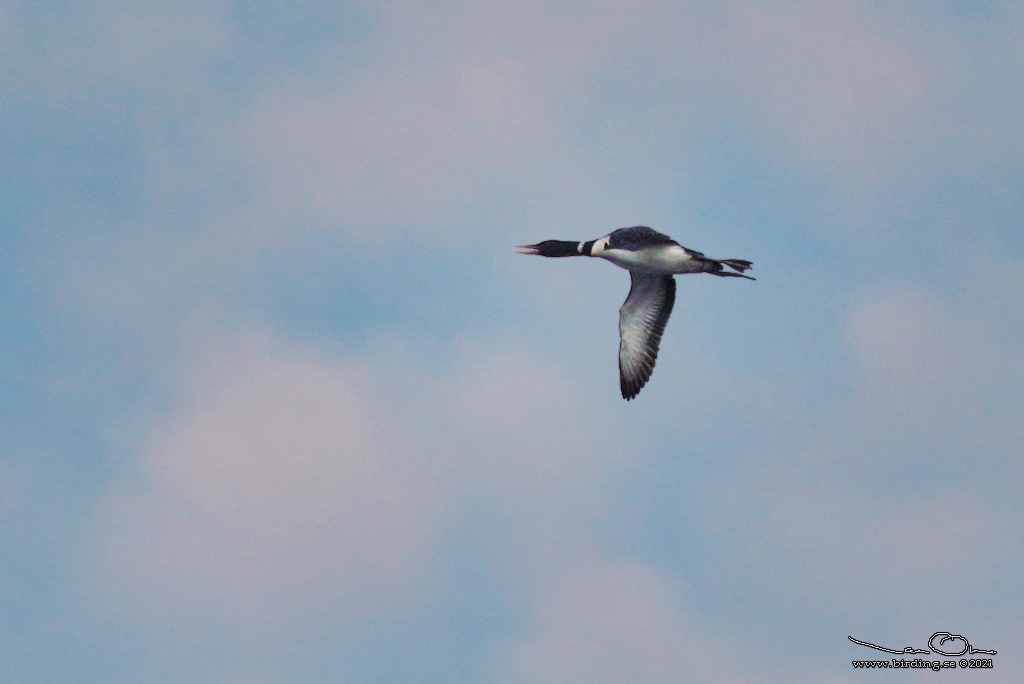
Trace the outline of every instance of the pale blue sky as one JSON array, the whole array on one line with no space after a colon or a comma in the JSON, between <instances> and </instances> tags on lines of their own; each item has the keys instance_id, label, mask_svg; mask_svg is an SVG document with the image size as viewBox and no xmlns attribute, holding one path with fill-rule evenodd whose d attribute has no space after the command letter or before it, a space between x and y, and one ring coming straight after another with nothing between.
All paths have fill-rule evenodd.
<instances>
[{"instance_id":1,"label":"pale blue sky","mask_svg":"<svg viewBox=\"0 0 1024 684\"><path fill-rule=\"evenodd\" d=\"M0 2L0 680L23 682L277 684L316 682L390 683L863 682L849 662L877 656L846 638L920 649L937 630L966 635L975 647L998 650L993 671L941 674L961 681L1014 682L1024 663L1024 502L1024 161L1024 2L377 2ZM625 272L601 261L518 257L512 247L551 238L586 240L641 223L711 256L751 259L757 282L684 276L653 379L633 403L619 397L617 311L629 288ZM902 682L931 681L935 673L900 671L870 677Z\"/></svg>"}]
</instances>

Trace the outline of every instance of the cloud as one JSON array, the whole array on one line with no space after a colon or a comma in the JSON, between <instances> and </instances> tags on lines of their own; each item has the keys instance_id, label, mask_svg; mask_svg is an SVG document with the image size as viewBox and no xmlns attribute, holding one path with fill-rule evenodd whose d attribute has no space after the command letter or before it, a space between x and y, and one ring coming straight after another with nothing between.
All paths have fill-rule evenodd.
<instances>
[{"instance_id":1,"label":"cloud","mask_svg":"<svg viewBox=\"0 0 1024 684\"><path fill-rule=\"evenodd\" d=\"M564 83L566 66L556 59L552 77L542 66L552 47L543 43L528 51L525 44L498 37L497 27L514 32L526 12L493 6L494 12L447 13L407 7L381 15L382 28L373 38L376 57L370 68L341 67L333 73L272 83L233 127L240 148L241 162L253 170L260 210L254 215L314 227L329 226L362 241L377 243L410 226L450 232L465 218L466 209L518 193L546 193L586 170L573 162L573 146L552 107L550 82Z\"/></svg>"},{"instance_id":2,"label":"cloud","mask_svg":"<svg viewBox=\"0 0 1024 684\"><path fill-rule=\"evenodd\" d=\"M743 665L742 648L686 614L685 606L675 581L642 564L592 560L550 578L550 583L534 600L531 620L525 635L505 643L500 649L498 682L557 682L597 684L629 681L660 682L700 681L753 682L759 679Z\"/></svg>"},{"instance_id":3,"label":"cloud","mask_svg":"<svg viewBox=\"0 0 1024 684\"><path fill-rule=\"evenodd\" d=\"M851 306L846 332L858 366L856 415L851 415L858 431L866 431L876 440L890 435L925 446L935 455L971 453L978 477L1003 460L1010 467L1024 438L1017 417L1023 405L1021 353L1011 342L1015 316L997 289L994 295L978 292L943 296L904 286L865 288Z\"/></svg>"},{"instance_id":4,"label":"cloud","mask_svg":"<svg viewBox=\"0 0 1024 684\"><path fill-rule=\"evenodd\" d=\"M597 3L582 18L557 3L478 3L381 10L360 63L324 54L337 68L268 80L248 109L224 127L224 137L237 143L238 164L249 170L255 205L245 225L291 226L288 230L331 230L375 246L409 229L452 234L473 225L479 207L503 207L582 223L648 215L667 193L685 198L700 178L719 165L724 149L739 145L751 165L782 169L824 184L831 196L858 201L831 211L820 230L835 231L834 223L865 221L864 202L885 196L894 183L917 192L923 180L920 158L941 126L931 106L943 92L930 47L911 27L869 6L846 1L675 6L656 2L635 11L613 3Z\"/></svg>"},{"instance_id":5,"label":"cloud","mask_svg":"<svg viewBox=\"0 0 1024 684\"><path fill-rule=\"evenodd\" d=\"M412 455L383 453L378 444L377 429L348 372L311 355L242 336L205 362L188 370L185 393L173 415L144 443L137 474L121 482L106 500L95 522L94 543L99 577L117 608L144 620L209 615L243 630L246 624L283 620L311 609L355 601L365 594L383 601L431 563L430 544L436 530L437 494L425 483L412 480L401 462Z\"/></svg>"},{"instance_id":6,"label":"cloud","mask_svg":"<svg viewBox=\"0 0 1024 684\"><path fill-rule=\"evenodd\" d=\"M767 434L746 448L739 463L714 470L694 485L695 500L681 505L690 524L698 528L703 562L717 574L711 588L773 615L781 624L791 619L870 626L877 616L899 605L894 624L907 633L940 629L927 621L970 621L974 605L992 593L1017 590L1010 569L1020 564L1019 552L999 541L1012 537L1020 506L1016 485L1022 472L1019 461L1022 434L1016 418L1022 404L1019 351L999 335L1008 319L991 315L1002 297L973 303L974 293L934 291L889 283L866 287L854 295L845 330L850 351L849 384L839 381L827 403L801 416L774 415L771 425L785 440ZM797 629L804 641L819 641L819 635Z\"/></svg>"},{"instance_id":7,"label":"cloud","mask_svg":"<svg viewBox=\"0 0 1024 684\"><path fill-rule=\"evenodd\" d=\"M584 543L575 537L599 512L601 478L610 456L595 449L596 435L583 434L564 444L565 426L585 424L586 401L561 370L506 341L465 341L455 354L458 361L432 366L414 342L387 337L360 356L282 340L250 330L199 326L187 339L174 370L181 387L170 411L140 442L138 464L106 492L90 525L92 600L104 606L115 623L132 625L151 635L186 640L166 646L173 653L216 632L226 652L258 638L271 650L271 635L293 638L314 615L333 615L343 630L363 621L406 622L437 610L451 580L442 555L452 536L474 527L481 512L494 521L494 535L481 544L510 561L501 571L529 584Z\"/></svg>"},{"instance_id":8,"label":"cloud","mask_svg":"<svg viewBox=\"0 0 1024 684\"><path fill-rule=\"evenodd\" d=\"M887 402L889 410L912 411L965 386L969 381L974 360L980 358L969 352L971 326L953 320L947 312L942 310L942 303L920 292L892 290L858 301L850 312L848 332L868 382L878 387L878 398ZM981 359L991 358L990 354L982 354Z\"/></svg>"},{"instance_id":9,"label":"cloud","mask_svg":"<svg viewBox=\"0 0 1024 684\"><path fill-rule=\"evenodd\" d=\"M187 1L171 5L149 1L100 0L57 10L48 3L9 2L5 7L16 52L23 68L6 87L56 107L73 106L78 114L115 109L125 95L142 95L171 106L186 93L197 94L206 86L206 77L202 72L237 42L237 35L231 26L228 3Z\"/></svg>"},{"instance_id":10,"label":"cloud","mask_svg":"<svg viewBox=\"0 0 1024 684\"><path fill-rule=\"evenodd\" d=\"M60 61L89 72L67 80L47 66L38 81L56 89L118 84L122 94L143 86L145 106L126 123L144 170L141 212L127 221L98 219L87 238L105 246L83 261L88 244L74 244L66 272L98 272L99 288L71 277L68 288L114 302L134 292L139 316L161 292L192 297L198 285L225 286L214 296L229 297L253 274L252 263L276 263L315 236L339 236L350 249L384 252L410 232L451 236L484 234L512 245L508 223L615 227L635 221L680 221L701 198L688 199L696 179L719 178L723 159L741 157L743 168L793 167L858 203L816 218L813 230L827 235L865 215L856 213L899 180L901 192L921 179L905 172L907 163L919 168L921 131L936 132L931 104L941 87L930 47L909 26L871 7L850 2L716 5L652 3L635 10L613 2L595 4L584 17L557 2L524 4L450 3L412 9L400 4L376 7L358 35L338 42L314 40L317 59L280 63L255 73L239 70L236 97L220 87L234 54L249 54L255 40L221 2L198 11L108 3L88 16L86 36L64 47ZM885 233L914 233L902 225L885 225ZM105 258L124 249L134 258Z\"/></svg>"},{"instance_id":11,"label":"cloud","mask_svg":"<svg viewBox=\"0 0 1024 684\"><path fill-rule=\"evenodd\" d=\"M929 222L886 222L894 198L905 213L949 212L943 227L962 225L972 200L985 210L993 254L1013 252L1005 217L976 196L935 192L936 185L983 169L1012 205L1016 88L999 87L997 115L969 96L973 65L952 69L963 54L1005 57L1005 74L976 88L1017 83L1019 40L983 52L939 20L850 2L802 2L596 4L494 2L384 3L342 39L297 31L277 45L301 45L305 55L246 58L261 47L228 4L92 3L45 20L25 2L0 7L0 53L24 72L0 90L36 96L63 116L104 118L134 184L107 204L74 187L56 213L75 217L70 229L30 230L43 285L61 302L44 333L93 399L100 384L120 400L82 409L98 425L135 420L142 439L128 444L88 529L95 612L157 636L194 631L193 641L288 661L308 634L338 658L336 634L368 633L361 645L415 668L431 657L409 654L421 624L452 629L431 644L460 645L463 664L522 626L499 650L497 679L524 680L750 680L730 638L751 634L750 615L801 623L804 636L852 617L890 616L889 594L920 615L945 591L953 613L1010 585L1020 555L1002 542L1016 535L1021 453L1020 265L1004 258L984 273ZM750 231L780 255L759 288L794 261L818 259L818 274L795 268L790 300L764 327L832 328L816 306L850 307L844 323L815 338L733 355L686 353L710 348L684 310L649 399L669 387L664 401L626 407L616 395L614 321L626 274L602 270L591 283L552 263L517 263L503 296L489 279L511 244L646 221L682 224L702 200L691 192L704 182L724 201L696 223L723 224L738 205L760 221ZM818 237L871 222L916 248L823 254L779 228L799 213ZM969 298L917 281L858 290L856 280L900 261L934 264L945 254L949 289L972 280ZM267 321L274 334L186 328L205 309ZM477 599L507 612L466 626L451 605ZM365 340L363 350L318 347L310 328ZM509 324L531 301L558 325ZM691 608L681 576L713 597L716 610ZM0 510L20 507L29 486L0 486ZM146 424L169 378L181 384L162 417ZM454 322L433 312L430 295L469 311ZM766 219L756 184L779 196L778 215ZM678 526L691 531L679 549L654 548ZM673 560L671 571L654 569L621 549ZM420 287L432 289L412 306L388 295ZM856 200L836 213L818 206L828 194ZM367 288L330 300L338 281ZM100 156L87 161L103 179L114 175ZM355 300L387 279L372 305ZM494 247L490 254L457 253L466 244ZM672 510L650 504L657 492L672 498ZM174 642L159 647L174 657L191 651ZM836 266L833 284L807 287ZM126 397L141 395L150 403L136 412ZM375 619L394 640L363 628Z\"/></svg>"},{"instance_id":12,"label":"cloud","mask_svg":"<svg viewBox=\"0 0 1024 684\"><path fill-rule=\"evenodd\" d=\"M1009 531L996 508L966 492L932 491L922 495L903 490L901 496L893 497L894 488L875 494L819 467L814 473L800 472L813 469L796 456L791 468L755 466L748 475L712 480L700 500L707 509L699 514L713 537L730 540L717 548L731 550L719 561L736 568L761 567L766 576L756 585L773 588L776 595L830 602L846 607L856 594L870 595L861 607L876 612L878 598L898 595L907 614L926 605L934 594L965 597L972 585L994 580L1014 555L993 550ZM876 474L880 483L894 484L881 470Z\"/></svg>"},{"instance_id":13,"label":"cloud","mask_svg":"<svg viewBox=\"0 0 1024 684\"><path fill-rule=\"evenodd\" d=\"M732 13L732 41L729 63L737 71L739 92L745 92L753 106L763 108L770 120L766 135L778 154L793 154L841 182L853 174L859 182L880 182L886 175L881 163L905 150L904 144L913 138L928 99L929 75L898 25L868 5L848 2L802 2L742 4Z\"/></svg>"}]
</instances>

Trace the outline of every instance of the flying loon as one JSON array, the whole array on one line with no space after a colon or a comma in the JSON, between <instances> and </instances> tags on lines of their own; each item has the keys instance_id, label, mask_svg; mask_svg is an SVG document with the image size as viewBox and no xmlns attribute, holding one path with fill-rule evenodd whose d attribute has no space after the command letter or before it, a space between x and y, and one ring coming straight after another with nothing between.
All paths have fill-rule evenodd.
<instances>
[{"instance_id":1,"label":"flying loon","mask_svg":"<svg viewBox=\"0 0 1024 684\"><path fill-rule=\"evenodd\" d=\"M631 276L631 290L619 312L620 345L619 356L620 386L622 395L627 401L635 398L650 378L654 368L661 338L674 305L676 289L674 274L709 273L716 276L755 279L742 273L752 267L752 262L738 259L712 259L699 252L685 248L667 236L644 226L620 228L600 239L582 242L547 240L534 245L521 245L519 253L549 257L589 256L603 258L629 271ZM726 266L737 272L725 271Z\"/></svg>"}]
</instances>

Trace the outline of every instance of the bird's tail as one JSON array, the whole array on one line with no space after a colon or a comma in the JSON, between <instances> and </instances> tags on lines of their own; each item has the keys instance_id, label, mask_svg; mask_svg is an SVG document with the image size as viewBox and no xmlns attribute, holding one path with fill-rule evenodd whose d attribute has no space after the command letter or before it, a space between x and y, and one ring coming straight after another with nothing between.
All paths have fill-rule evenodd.
<instances>
[{"instance_id":1,"label":"bird's tail","mask_svg":"<svg viewBox=\"0 0 1024 684\"><path fill-rule=\"evenodd\" d=\"M712 270L709 272L720 277L740 277L755 280L755 278L742 274L752 267L752 262L746 260L736 259L725 259L723 260L708 260L712 262ZM723 266L727 266L739 273L735 273L724 270Z\"/></svg>"}]
</instances>

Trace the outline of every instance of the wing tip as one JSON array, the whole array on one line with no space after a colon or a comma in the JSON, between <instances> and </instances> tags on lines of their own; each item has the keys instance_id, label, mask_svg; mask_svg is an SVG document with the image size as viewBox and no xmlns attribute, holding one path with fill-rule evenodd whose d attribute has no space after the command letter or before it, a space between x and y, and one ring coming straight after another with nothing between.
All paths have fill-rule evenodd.
<instances>
[{"instance_id":1,"label":"wing tip","mask_svg":"<svg viewBox=\"0 0 1024 684\"><path fill-rule=\"evenodd\" d=\"M640 392L646 385L652 376L655 364L655 360L651 360L647 363L642 365L638 368L634 369L632 373L628 373L620 364L620 388L622 396L627 402L637 397Z\"/></svg>"}]
</instances>

